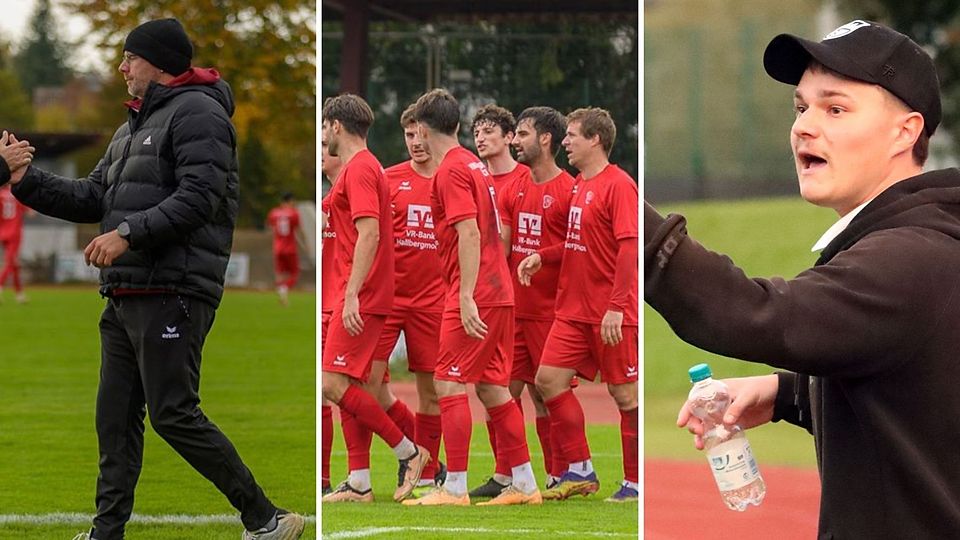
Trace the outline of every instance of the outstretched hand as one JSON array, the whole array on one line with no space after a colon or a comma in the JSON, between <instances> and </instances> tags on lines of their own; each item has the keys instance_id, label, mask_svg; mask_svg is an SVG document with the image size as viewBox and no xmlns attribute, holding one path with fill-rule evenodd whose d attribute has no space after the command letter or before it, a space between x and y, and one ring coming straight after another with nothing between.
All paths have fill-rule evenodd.
<instances>
[{"instance_id":1,"label":"outstretched hand","mask_svg":"<svg viewBox=\"0 0 960 540\"><path fill-rule=\"evenodd\" d=\"M0 159L4 160L11 172L11 183L16 184L22 179L26 171L27 167L32 161L35 148L27 141L20 141L11 133L5 130L0 135Z\"/></svg>"},{"instance_id":2,"label":"outstretched hand","mask_svg":"<svg viewBox=\"0 0 960 540\"><path fill-rule=\"evenodd\" d=\"M731 402L723 419L723 424L730 426L737 424L744 429L749 429L770 422L773 417L774 406L779 386L778 378L776 374L770 375L739 378L723 379L729 389ZM694 437L694 445L699 451L704 448L703 436L704 432L702 420L692 415L691 403L687 400L682 407L678 415L676 425L681 428L686 428Z\"/></svg>"}]
</instances>

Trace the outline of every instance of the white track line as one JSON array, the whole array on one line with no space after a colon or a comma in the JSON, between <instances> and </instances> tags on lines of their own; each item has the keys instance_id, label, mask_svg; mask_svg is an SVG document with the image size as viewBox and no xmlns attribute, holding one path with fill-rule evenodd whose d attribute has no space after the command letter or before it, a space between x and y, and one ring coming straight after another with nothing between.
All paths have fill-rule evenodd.
<instances>
[{"instance_id":1,"label":"white track line","mask_svg":"<svg viewBox=\"0 0 960 540\"><path fill-rule=\"evenodd\" d=\"M192 515L184 514L152 515L143 515L134 513L129 522L143 524L157 524L161 525L174 524L196 524L200 525L215 524L240 524L239 515L235 514ZM0 525L11 524L26 525L89 524L93 518L91 514L78 513L58 512L46 514L0 514ZM305 516L305 520L312 523L316 522L316 516Z\"/></svg>"},{"instance_id":2,"label":"white track line","mask_svg":"<svg viewBox=\"0 0 960 540\"><path fill-rule=\"evenodd\" d=\"M541 537L554 536L621 538L636 538L637 534L576 531L551 531L540 529L505 529L483 528L455 528L433 527L375 527L336 532L322 535L326 540L336 540L368 537L373 536L406 532L439 532L460 533L493 534L501 535L510 534L535 534Z\"/></svg>"},{"instance_id":3,"label":"white track line","mask_svg":"<svg viewBox=\"0 0 960 540\"><path fill-rule=\"evenodd\" d=\"M622 458L622 453L618 452L617 453L605 452L591 452L591 458ZM486 452L471 452L470 457L493 457L493 453L488 451ZM337 450L331 452L331 456L346 456L347 454L346 450ZM542 456L542 452L531 451L529 455L541 458Z\"/></svg>"}]
</instances>

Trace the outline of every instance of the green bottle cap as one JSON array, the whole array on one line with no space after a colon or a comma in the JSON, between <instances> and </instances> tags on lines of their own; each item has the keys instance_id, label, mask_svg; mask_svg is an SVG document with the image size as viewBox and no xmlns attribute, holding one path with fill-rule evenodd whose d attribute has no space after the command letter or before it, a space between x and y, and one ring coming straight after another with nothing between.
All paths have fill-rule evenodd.
<instances>
[{"instance_id":1,"label":"green bottle cap","mask_svg":"<svg viewBox=\"0 0 960 540\"><path fill-rule=\"evenodd\" d=\"M691 382L695 383L710 377L712 376L711 370L708 364L702 363L691 367L688 371Z\"/></svg>"}]
</instances>

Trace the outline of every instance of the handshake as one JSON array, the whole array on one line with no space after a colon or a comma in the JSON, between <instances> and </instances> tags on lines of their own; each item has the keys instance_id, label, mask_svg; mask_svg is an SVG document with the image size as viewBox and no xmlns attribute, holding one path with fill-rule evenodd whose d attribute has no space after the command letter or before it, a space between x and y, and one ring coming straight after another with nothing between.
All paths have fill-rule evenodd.
<instances>
[{"instance_id":1,"label":"handshake","mask_svg":"<svg viewBox=\"0 0 960 540\"><path fill-rule=\"evenodd\" d=\"M0 162L4 162L0 165L0 185L5 184L8 180L14 184L18 183L26 173L27 167L32 161L35 148L27 141L20 141L11 133L4 130L0 136Z\"/></svg>"}]
</instances>

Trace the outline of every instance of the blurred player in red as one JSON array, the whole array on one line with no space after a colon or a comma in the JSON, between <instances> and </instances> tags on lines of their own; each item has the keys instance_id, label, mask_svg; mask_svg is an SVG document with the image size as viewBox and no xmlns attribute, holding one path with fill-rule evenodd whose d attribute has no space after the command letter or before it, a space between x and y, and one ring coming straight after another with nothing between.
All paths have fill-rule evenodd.
<instances>
[{"instance_id":1,"label":"blurred player in red","mask_svg":"<svg viewBox=\"0 0 960 540\"><path fill-rule=\"evenodd\" d=\"M324 349L329 322L335 307L336 285L339 281L339 273L336 265L334 248L336 235L329 221L329 199L325 195L321 203L321 222L320 227L322 232L321 257L321 354ZM322 397L322 423L321 427L322 443L321 484L322 496L332 492L330 480L330 461L333 439L333 429L332 407L326 399ZM329 154L327 137L324 132L321 139L321 170L325 177L333 184L336 180L342 165L340 158Z\"/></svg>"},{"instance_id":2,"label":"blurred player in red","mask_svg":"<svg viewBox=\"0 0 960 540\"><path fill-rule=\"evenodd\" d=\"M497 430L498 447L505 453L512 468L512 484L498 496L480 505L537 504L542 502L530 462L521 412L511 398L508 388L513 341L513 289L500 238L500 219L490 175L481 161L460 145L457 136L460 114L458 103L446 90L435 89L419 97L415 111L421 141L432 158L440 163L434 177L431 207L446 291L441 325L439 351L434 376L441 412L443 437L449 469L445 483L419 498L404 501L404 505L470 505L467 478L472 421L465 384L475 384L476 394L485 407Z\"/></svg>"},{"instance_id":3,"label":"blurred player in red","mask_svg":"<svg viewBox=\"0 0 960 540\"><path fill-rule=\"evenodd\" d=\"M616 136L615 124L607 111L596 108L574 110L567 116L568 126L563 142L570 164L580 171L571 201L565 243L539 251L522 260L518 268L519 282L528 286L535 272L562 258L556 304L556 318L549 332L535 381L549 409L552 433L570 464L557 486L544 492L544 498L565 499L576 494L588 495L600 489L593 467L585 433L583 410L569 386L574 374L593 381L598 370L621 414L621 435L625 478L619 490L607 500L613 502L637 501L638 493L638 304L638 187L628 174L607 160Z\"/></svg>"},{"instance_id":4,"label":"blurred player in red","mask_svg":"<svg viewBox=\"0 0 960 540\"><path fill-rule=\"evenodd\" d=\"M433 457L438 456L441 436L440 410L433 382L433 373L437 358L444 292L431 209L431 182L438 165L424 149L419 137L412 103L402 114L400 120L406 146L410 159L384 170L393 210L393 232L395 267L395 290L392 311L386 322L373 357L374 362L367 388L371 394L377 396L381 406L408 437L427 449ZM404 403L393 395L389 388L389 358L397 342L403 330L408 356L408 369L415 374L418 393L418 412L415 417ZM424 470L416 495L420 495L435 483L439 461L433 460Z\"/></svg>"},{"instance_id":5,"label":"blurred player in red","mask_svg":"<svg viewBox=\"0 0 960 540\"><path fill-rule=\"evenodd\" d=\"M336 232L334 255L340 272L335 295L335 306L324 341L322 359L322 396L340 407L345 439L349 442L363 439L366 430L376 433L392 448L399 462L398 485L393 497L397 502L407 498L419 482L423 469L431 458L427 450L414 444L381 409L376 399L361 388L370 374L373 353L387 316L391 311L394 293L392 227L389 193L380 163L366 147L367 133L374 120L373 112L362 98L349 94L326 99L322 110L323 126L330 155L338 156L344 164L329 194L330 222ZM369 501L373 499L369 469L356 469L352 463L350 476L332 493L325 496L323 502Z\"/></svg>"},{"instance_id":6,"label":"blurred player in red","mask_svg":"<svg viewBox=\"0 0 960 540\"><path fill-rule=\"evenodd\" d=\"M11 192L11 186L8 184L0 188L0 246L4 251L3 268L0 272L0 302L2 302L2 289L8 278L12 276L12 280L17 302L22 304L27 302L27 297L24 291L20 277L19 252L22 237L23 221L27 208L15 198Z\"/></svg>"},{"instance_id":7,"label":"blurred player in red","mask_svg":"<svg viewBox=\"0 0 960 540\"><path fill-rule=\"evenodd\" d=\"M276 286L280 301L284 305L288 305L288 291L296 284L300 271L297 244L302 241L300 237L300 216L294 204L294 195L288 192L283 194L281 204L270 211L267 217L267 222L273 231L273 254L276 279Z\"/></svg>"}]
</instances>

